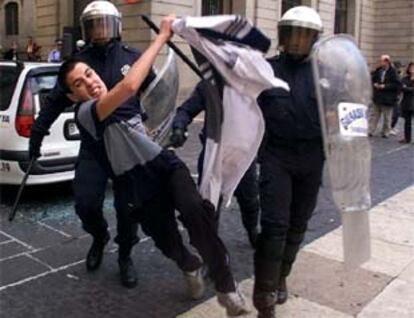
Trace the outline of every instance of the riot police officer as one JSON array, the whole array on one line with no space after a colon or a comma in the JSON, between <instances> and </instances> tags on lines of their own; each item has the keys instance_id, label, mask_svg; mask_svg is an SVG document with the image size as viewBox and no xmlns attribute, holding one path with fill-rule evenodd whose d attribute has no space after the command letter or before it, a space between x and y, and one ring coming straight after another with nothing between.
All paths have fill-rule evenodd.
<instances>
[{"instance_id":1,"label":"riot police officer","mask_svg":"<svg viewBox=\"0 0 414 318\"><path fill-rule=\"evenodd\" d=\"M256 166L256 162L253 162L241 180L235 191L235 195L239 205L242 218L242 222L247 232L250 244L254 248L256 243L258 232L259 203L258 184ZM206 109L206 103L202 93L202 81L196 87L188 99L177 109L172 126L173 130L170 139L171 145L177 148L182 146L185 142L187 138L187 127L197 115ZM199 136L203 147L198 159L198 166L199 180L201 180L202 168L206 138L205 134L206 122Z\"/></svg>"},{"instance_id":2,"label":"riot police officer","mask_svg":"<svg viewBox=\"0 0 414 318\"><path fill-rule=\"evenodd\" d=\"M81 21L82 36L88 45L76 56L89 65L98 73L110 90L121 80L141 54L139 51L131 48L121 42L121 14L111 2L105 1L94 1L85 8L81 16ZM102 212L104 198L108 177L107 170L99 164L95 156L100 153L91 150L94 146L87 140L82 140L79 154L76 166L74 183L75 209L77 214L81 220L84 230L93 236L93 242L86 258L86 266L89 271L96 270L101 264L104 248L109 239L108 225ZM202 266L200 260L185 248L179 235L174 215L160 219L155 230L151 224L142 224L143 230L153 238L156 245L169 257L175 260L180 268L184 271L191 293L191 289L200 291L202 282L198 276L190 275ZM137 274L130 256L133 245L139 241L137 234L137 223L131 221L128 213L115 195L114 202L117 218L117 235L115 239L119 246L118 260L122 285L133 288L137 283ZM40 157L40 149L42 141L54 121L65 108L72 104L60 88L56 86L48 98L46 105L42 109L33 127L29 145L29 155L36 158ZM135 113L137 118L142 113L139 99L135 96L131 98L122 105L119 111ZM142 86L146 87L155 76L152 71ZM176 239L163 237L166 231L173 233ZM165 231L156 231L163 227Z\"/></svg>"},{"instance_id":3,"label":"riot police officer","mask_svg":"<svg viewBox=\"0 0 414 318\"><path fill-rule=\"evenodd\" d=\"M279 43L280 55L268 60L273 69L275 76L287 82L290 87L290 92L275 87L264 92L259 96L259 104L264 116L266 128L265 135L259 154L260 169L261 234L260 232L254 257L255 277L253 301L260 318L275 318L275 304L285 302L287 298L286 278L289 274L299 248L304 238L308 222L314 210L321 181L324 158L318 110L309 55L313 44L317 39L322 30L321 18L316 11L309 7L299 6L288 10L282 17L278 24Z\"/></svg>"}]
</instances>

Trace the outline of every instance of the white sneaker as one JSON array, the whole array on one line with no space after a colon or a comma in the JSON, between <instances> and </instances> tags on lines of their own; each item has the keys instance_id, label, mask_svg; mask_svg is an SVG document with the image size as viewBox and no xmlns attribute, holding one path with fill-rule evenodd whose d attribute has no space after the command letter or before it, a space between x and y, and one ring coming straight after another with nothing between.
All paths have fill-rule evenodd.
<instances>
[{"instance_id":1,"label":"white sneaker","mask_svg":"<svg viewBox=\"0 0 414 318\"><path fill-rule=\"evenodd\" d=\"M187 289L189 295L191 299L196 300L200 299L203 297L205 289L205 285L203 277L203 266L200 267L200 268L194 271L190 272L183 272L185 281L186 281Z\"/></svg>"},{"instance_id":2,"label":"white sneaker","mask_svg":"<svg viewBox=\"0 0 414 318\"><path fill-rule=\"evenodd\" d=\"M389 134L392 135L397 135L399 131L397 130L399 129L394 128L392 129L391 129Z\"/></svg>"},{"instance_id":3,"label":"white sneaker","mask_svg":"<svg viewBox=\"0 0 414 318\"><path fill-rule=\"evenodd\" d=\"M250 309L246 301L244 296L238 288L237 288L235 292L223 293L217 291L217 299L220 305L225 308L228 316L232 317L244 315L250 312Z\"/></svg>"}]
</instances>

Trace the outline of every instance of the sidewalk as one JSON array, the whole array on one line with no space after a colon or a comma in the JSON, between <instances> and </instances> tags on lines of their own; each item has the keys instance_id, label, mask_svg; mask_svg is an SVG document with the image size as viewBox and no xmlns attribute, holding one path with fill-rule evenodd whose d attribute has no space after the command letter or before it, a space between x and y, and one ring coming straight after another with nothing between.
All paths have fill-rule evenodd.
<instances>
[{"instance_id":1,"label":"sidewalk","mask_svg":"<svg viewBox=\"0 0 414 318\"><path fill-rule=\"evenodd\" d=\"M351 272L345 272L343 268L341 228L336 229L306 246L301 250L288 281L290 297L287 303L277 307L277 318L344 318L348 317L369 318L414 318L414 185L372 208L370 216L371 236L371 247L372 253L371 260L358 269ZM215 298L212 298L177 317L179 318L222 318L226 317L224 310L218 304ZM251 305L253 279L247 279L240 284ZM253 318L257 316L254 309L251 314L244 317Z\"/></svg>"}]
</instances>

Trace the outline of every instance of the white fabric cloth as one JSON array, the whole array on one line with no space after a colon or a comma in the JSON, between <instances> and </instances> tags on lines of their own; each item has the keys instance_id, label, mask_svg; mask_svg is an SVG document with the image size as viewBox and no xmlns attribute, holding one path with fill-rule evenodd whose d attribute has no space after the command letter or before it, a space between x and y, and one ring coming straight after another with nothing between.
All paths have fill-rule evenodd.
<instances>
[{"instance_id":1,"label":"white fabric cloth","mask_svg":"<svg viewBox=\"0 0 414 318\"><path fill-rule=\"evenodd\" d=\"M290 90L287 83L274 77L273 71L261 52L226 41L221 40L213 42L199 34L193 27L201 28L215 28L215 20L220 31L226 19L234 19L234 16L217 16L219 17L177 19L173 25L174 32L183 38L194 48L207 58L225 80L222 105L223 109L223 117L221 139L218 143L211 139L207 138L203 168L203 174L200 187L200 193L204 198L210 200L216 207L221 194L224 202L228 204L234 191L242 177L256 156L259 147L264 133L264 120L256 99L261 92L272 87L280 87ZM245 27L242 32L246 33Z\"/></svg>"}]
</instances>

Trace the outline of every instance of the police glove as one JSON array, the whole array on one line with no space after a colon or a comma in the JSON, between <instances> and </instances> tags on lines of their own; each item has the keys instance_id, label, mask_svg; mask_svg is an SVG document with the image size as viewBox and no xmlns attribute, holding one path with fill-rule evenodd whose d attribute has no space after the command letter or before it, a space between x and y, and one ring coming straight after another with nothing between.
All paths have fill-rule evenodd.
<instances>
[{"instance_id":1,"label":"police glove","mask_svg":"<svg viewBox=\"0 0 414 318\"><path fill-rule=\"evenodd\" d=\"M170 135L170 140L171 146L175 147L173 148L178 148L182 146L184 146L183 145L187 139L187 133L184 129L176 128L173 131L171 137Z\"/></svg>"}]
</instances>

